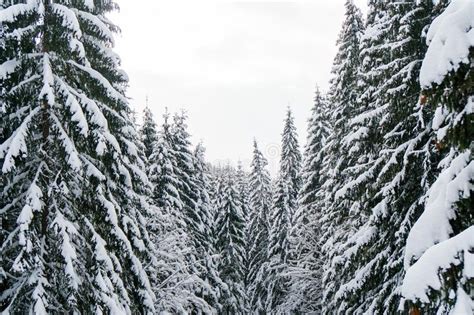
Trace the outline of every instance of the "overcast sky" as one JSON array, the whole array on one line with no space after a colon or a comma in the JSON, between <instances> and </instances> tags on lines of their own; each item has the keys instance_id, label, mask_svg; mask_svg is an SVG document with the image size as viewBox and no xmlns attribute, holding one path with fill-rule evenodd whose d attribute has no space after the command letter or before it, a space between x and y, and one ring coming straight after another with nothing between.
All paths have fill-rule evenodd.
<instances>
[{"instance_id":1,"label":"overcast sky","mask_svg":"<svg viewBox=\"0 0 474 315\"><path fill-rule=\"evenodd\" d=\"M304 145L306 134L306 122L309 117L315 85L327 90L332 61L336 51L335 43L344 15L344 0L296 0L292 1L238 0L202 1L186 0L118 0L122 10L111 17L122 29L122 34L116 39L116 50L122 58L123 67L130 77L128 96L132 98L131 104L141 116L147 95L156 120L160 123L166 106L172 112L184 109L188 112L190 130L194 143L203 141L207 149L207 159L214 163L242 160L247 165L251 157L253 137L257 139L262 150L269 160L272 173L276 172L278 161L277 155L286 108L290 106L294 112L301 141L300 146ZM364 11L367 0L355 0Z\"/></svg>"}]
</instances>

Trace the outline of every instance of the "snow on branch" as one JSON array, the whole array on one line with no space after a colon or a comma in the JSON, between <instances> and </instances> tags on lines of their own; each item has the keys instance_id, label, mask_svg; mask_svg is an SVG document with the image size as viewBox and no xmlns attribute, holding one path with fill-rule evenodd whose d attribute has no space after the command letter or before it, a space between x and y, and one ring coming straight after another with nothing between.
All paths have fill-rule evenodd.
<instances>
[{"instance_id":1,"label":"snow on branch","mask_svg":"<svg viewBox=\"0 0 474 315\"><path fill-rule=\"evenodd\" d=\"M60 234L62 239L61 253L66 263L65 270L65 274L69 276L73 288L76 290L78 289L80 282L74 267L74 262L76 261L77 257L76 249L74 247L71 241L70 234L74 236L79 234L77 230L73 223L69 221L58 211L52 225L57 230L56 232Z\"/></svg>"},{"instance_id":2,"label":"snow on branch","mask_svg":"<svg viewBox=\"0 0 474 315\"><path fill-rule=\"evenodd\" d=\"M87 8L91 10L93 10L95 6L94 5L94 1L92 0L84 0L84 3Z\"/></svg>"},{"instance_id":3,"label":"snow on branch","mask_svg":"<svg viewBox=\"0 0 474 315\"><path fill-rule=\"evenodd\" d=\"M10 22L14 22L15 20L18 16L27 14L31 12L37 8L38 6L37 1L33 0L30 0L26 2L28 3L23 3L11 5L9 7L1 9L0 12L0 23Z\"/></svg>"},{"instance_id":4,"label":"snow on branch","mask_svg":"<svg viewBox=\"0 0 474 315\"><path fill-rule=\"evenodd\" d=\"M461 63L469 64L469 48L474 46L474 1L470 0L452 0L450 4L443 13L432 22L427 35L427 40L429 47L422 65L420 73L420 83L423 88L429 88L433 83L440 84L448 73L458 69Z\"/></svg>"},{"instance_id":5,"label":"snow on branch","mask_svg":"<svg viewBox=\"0 0 474 315\"><path fill-rule=\"evenodd\" d=\"M405 267L409 266L412 259L420 257L425 250L437 243L449 239L452 229L449 221L455 217L454 209L455 205L460 199L469 197L474 188L471 179L474 178L474 161L471 161L470 154L470 150L466 150L453 159L454 154L453 150L441 163L450 165L439 176L428 192L428 197L425 211L414 225L408 237L405 255Z\"/></svg>"},{"instance_id":6,"label":"snow on branch","mask_svg":"<svg viewBox=\"0 0 474 315\"><path fill-rule=\"evenodd\" d=\"M92 234L92 239L95 243L94 250L95 259L102 263L104 270L97 270L95 277L95 282L99 287L103 293L100 296L101 299L108 308L112 314L126 314L127 312L122 308L124 307L120 302L120 300L124 300L128 303L130 303L130 299L124 287L123 282L117 272L120 272L120 265L115 265L113 259L106 248L107 243L96 231L88 219L85 219L84 222ZM120 298L115 292L116 287L121 294Z\"/></svg>"},{"instance_id":7,"label":"snow on branch","mask_svg":"<svg viewBox=\"0 0 474 315\"><path fill-rule=\"evenodd\" d=\"M80 134L86 137L89 131L89 126L85 115L79 103L76 98L69 90L67 85L65 85L59 77L55 76L56 81L59 83L60 92L64 95L66 99L65 104L69 109L69 110L72 115L71 120L77 123L80 130Z\"/></svg>"},{"instance_id":8,"label":"snow on branch","mask_svg":"<svg viewBox=\"0 0 474 315\"><path fill-rule=\"evenodd\" d=\"M81 155L80 157L82 161L86 168L86 175L88 176L92 176L101 181L105 181L106 179L105 175L88 159L89 158L84 155Z\"/></svg>"},{"instance_id":9,"label":"snow on branch","mask_svg":"<svg viewBox=\"0 0 474 315\"><path fill-rule=\"evenodd\" d=\"M87 73L93 79L99 83L106 91L108 96L116 100L124 103L128 103L128 101L126 97L117 91L107 79L99 72L89 67L84 66L77 63L75 61L69 60L68 63L69 63L80 70Z\"/></svg>"},{"instance_id":10,"label":"snow on branch","mask_svg":"<svg viewBox=\"0 0 474 315\"><path fill-rule=\"evenodd\" d=\"M63 19L63 26L67 27L75 33L78 37L82 37L82 32L77 18L75 12L71 9L63 5L57 3L53 3L52 6L56 14L60 15Z\"/></svg>"},{"instance_id":11,"label":"snow on branch","mask_svg":"<svg viewBox=\"0 0 474 315\"><path fill-rule=\"evenodd\" d=\"M94 26L98 30L99 34L103 37L113 45L115 45L114 40L114 35L113 33L107 25L100 19L97 16L87 12L78 10L77 13L78 16L83 19L88 23Z\"/></svg>"},{"instance_id":12,"label":"snow on branch","mask_svg":"<svg viewBox=\"0 0 474 315\"><path fill-rule=\"evenodd\" d=\"M62 141L62 145L67 153L69 157L67 161L70 167L77 172L80 172L82 165L81 160L80 162L79 154L76 149L75 145L73 141L67 134L62 125L60 121L54 113L50 113L51 116L55 124L54 125L59 133L59 137Z\"/></svg>"},{"instance_id":13,"label":"snow on branch","mask_svg":"<svg viewBox=\"0 0 474 315\"><path fill-rule=\"evenodd\" d=\"M35 107L23 121L21 125L15 130L11 137L4 142L0 146L0 158L5 160L2 167L2 173L8 173L15 167L15 163L14 159L22 153L26 154L27 152L26 138L28 133L29 126L33 117L40 111L40 107Z\"/></svg>"},{"instance_id":14,"label":"snow on branch","mask_svg":"<svg viewBox=\"0 0 474 315\"><path fill-rule=\"evenodd\" d=\"M18 236L20 245L25 247L26 252L30 252L32 250L32 246L31 242L28 238L26 231L28 231L31 222L33 218L33 212L39 212L42 208L42 204L41 199L43 195L41 188L37 185L38 179L43 169L44 164L42 162L37 169L35 177L30 186L26 194L26 201L17 219L17 222L19 226L19 232ZM21 258L22 254L21 251L17 258L13 267L14 270L23 271L23 264L21 264Z\"/></svg>"},{"instance_id":15,"label":"snow on branch","mask_svg":"<svg viewBox=\"0 0 474 315\"><path fill-rule=\"evenodd\" d=\"M54 82L54 78L50 60L49 55L48 53L45 53L43 57L43 67L42 71L43 79L43 86L39 95L39 99L41 100L45 98L50 106L51 106L55 103Z\"/></svg>"},{"instance_id":16,"label":"snow on branch","mask_svg":"<svg viewBox=\"0 0 474 315\"><path fill-rule=\"evenodd\" d=\"M19 60L16 58L14 59L8 60L1 64L0 67L0 79L6 79L9 74L13 73L20 64Z\"/></svg>"},{"instance_id":17,"label":"snow on branch","mask_svg":"<svg viewBox=\"0 0 474 315\"><path fill-rule=\"evenodd\" d=\"M68 91L77 98L77 99L85 108L87 112L91 117L91 122L95 124L101 128L108 129L108 124L107 120L95 101L91 99L86 95L77 91L73 88L66 84ZM76 109L71 108L71 111Z\"/></svg>"},{"instance_id":18,"label":"snow on branch","mask_svg":"<svg viewBox=\"0 0 474 315\"><path fill-rule=\"evenodd\" d=\"M424 303L429 303L430 299L428 295L430 289L436 290L440 290L442 286L440 272L447 271L452 265L457 266L464 262L464 278L469 279L474 278L474 255L472 252L474 248L474 225L454 237L429 248L417 262L407 270L402 287L402 295L407 299L414 301L418 300Z\"/></svg>"}]
</instances>

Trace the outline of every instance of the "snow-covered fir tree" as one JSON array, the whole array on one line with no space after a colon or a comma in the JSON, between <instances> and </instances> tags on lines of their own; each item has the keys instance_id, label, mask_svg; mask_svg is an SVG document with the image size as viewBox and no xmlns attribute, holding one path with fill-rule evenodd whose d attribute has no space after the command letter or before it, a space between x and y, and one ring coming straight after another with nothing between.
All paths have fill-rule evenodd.
<instances>
[{"instance_id":1,"label":"snow-covered fir tree","mask_svg":"<svg viewBox=\"0 0 474 315\"><path fill-rule=\"evenodd\" d=\"M143 116L143 123L140 129L140 137L143 144L145 148L145 155L148 160L154 150L153 149L154 144L158 141L158 134L156 122L154 121L152 112L151 111L147 104L146 108L144 109Z\"/></svg>"},{"instance_id":2,"label":"snow-covered fir tree","mask_svg":"<svg viewBox=\"0 0 474 315\"><path fill-rule=\"evenodd\" d=\"M319 312L322 295L322 270L323 258L321 251L320 237L322 233L319 223L321 218L324 196L322 187L325 179L321 171L324 164L326 140L331 131L329 120L329 109L327 101L318 88L316 89L312 114L308 123L308 135L304 153L304 159L301 173L302 185L299 195L298 208L295 217L295 223L291 235L291 252L292 266L289 270L291 287L284 306L287 312L297 311L305 313Z\"/></svg>"},{"instance_id":3,"label":"snow-covered fir tree","mask_svg":"<svg viewBox=\"0 0 474 315\"><path fill-rule=\"evenodd\" d=\"M187 129L187 115L183 112L173 116L173 123L170 132L171 136L170 143L176 165L175 171L178 185L177 189L182 206L183 217L185 221L191 238L197 247L205 239L204 230L205 214L200 212L197 206L198 200L199 189L196 178L196 174L194 162L194 157L190 140L190 135Z\"/></svg>"},{"instance_id":4,"label":"snow-covered fir tree","mask_svg":"<svg viewBox=\"0 0 474 315\"><path fill-rule=\"evenodd\" d=\"M265 312L266 290L264 279L261 276L263 272L263 268L268 256L268 252L270 229L270 211L272 204L272 196L271 179L267 168L268 162L259 149L256 141L254 141L254 146L253 155L249 177L249 213L247 221L247 255L248 259L247 266L247 294L250 311L257 314Z\"/></svg>"},{"instance_id":5,"label":"snow-covered fir tree","mask_svg":"<svg viewBox=\"0 0 474 315\"><path fill-rule=\"evenodd\" d=\"M223 171L219 176L217 182L217 191L215 229L216 245L216 249L219 255L219 260L218 267L221 279L226 283L228 290L222 295L221 300L222 307L219 313L226 314L247 314L246 301L244 265L245 261L245 221L237 185L236 171L230 168Z\"/></svg>"},{"instance_id":6,"label":"snow-covered fir tree","mask_svg":"<svg viewBox=\"0 0 474 315\"><path fill-rule=\"evenodd\" d=\"M384 64L384 39L387 35L390 23L387 10L387 1L369 1L369 9L367 27L360 39L358 68L352 76L355 81L348 85L354 87L353 94L347 97L350 108L342 118L342 125L335 128L334 146L331 153L334 157L332 164L332 175L333 179L328 192L327 214L324 215L322 225L327 234L325 243L323 247L327 253L325 259L328 266L325 270L324 278L328 288L325 293L324 306L327 312L343 312L348 306L340 302L345 302L344 285L354 278L355 267L346 267L344 253L347 241L367 219L367 214L363 209L363 205L370 200L369 193L374 191L372 176L366 176L375 174L375 159L381 137L378 127L382 111L375 103L378 99L373 95L377 92L375 84L380 84L379 78L375 75L380 66ZM349 88L341 86L334 89L339 90ZM336 114L338 97L334 96L336 103ZM343 95L349 92L345 91Z\"/></svg>"},{"instance_id":7,"label":"snow-covered fir tree","mask_svg":"<svg viewBox=\"0 0 474 315\"><path fill-rule=\"evenodd\" d=\"M211 177L210 168L208 164L205 159L205 153L206 149L202 143L199 143L196 147L193 154L194 156L194 167L195 171L198 190L198 206L202 215L204 223L206 227L213 227L214 214L212 208L209 194L211 189ZM206 241L210 244L205 246L211 248L214 243L212 229L207 229L206 234Z\"/></svg>"},{"instance_id":8,"label":"snow-covered fir tree","mask_svg":"<svg viewBox=\"0 0 474 315\"><path fill-rule=\"evenodd\" d=\"M248 278L249 270L249 262L251 258L249 249L250 243L250 236L247 222L249 221L249 179L247 174L244 169L242 162L239 160L237 164L236 173L236 183L243 216L245 224L244 235L244 260L243 264L244 280L244 286L246 293L250 282ZM249 307L248 295L246 295L246 309L250 308Z\"/></svg>"},{"instance_id":9,"label":"snow-covered fir tree","mask_svg":"<svg viewBox=\"0 0 474 315\"><path fill-rule=\"evenodd\" d=\"M426 39L429 46L421 68L420 79L422 98L426 98L426 106L436 110L431 124L436 136L436 147L444 157L438 167L442 170L428 192L423 213L411 230L407 242L405 254L406 275L404 280L402 292L412 311L427 313L458 314L471 314L474 310L473 286L474 276L472 268L474 261L473 249L474 245L474 163L473 159L474 141L474 76L473 72L474 52L473 34L474 22L474 5L473 1L453 0L441 14L434 20L429 28ZM445 7L446 1L437 5Z\"/></svg>"},{"instance_id":10,"label":"snow-covered fir tree","mask_svg":"<svg viewBox=\"0 0 474 315\"><path fill-rule=\"evenodd\" d=\"M290 259L290 236L293 226L295 214L297 207L298 193L301 187L301 180L300 173L302 156L299 147L294 119L292 112L288 109L285 121L284 130L282 136L282 148L279 173L273 199L273 203L270 218L271 225L270 236L268 251L268 265L264 266L265 270L264 274L267 293L265 307L268 313L280 312L280 308L284 302L289 289L289 285L288 276L283 276L288 270Z\"/></svg>"},{"instance_id":11,"label":"snow-covered fir tree","mask_svg":"<svg viewBox=\"0 0 474 315\"><path fill-rule=\"evenodd\" d=\"M290 221L292 225L295 214L299 191L301 187L301 179L300 175L302 159L302 155L301 155L295 123L292 111L288 108L286 115L281 143L281 156L279 168L278 179L279 182L286 183L282 185L288 185L287 189L287 201L289 208ZM283 200L281 193L280 195L275 195L274 206L278 204L279 200Z\"/></svg>"},{"instance_id":12,"label":"snow-covered fir tree","mask_svg":"<svg viewBox=\"0 0 474 315\"><path fill-rule=\"evenodd\" d=\"M182 203L182 213L187 232L193 245L196 250L190 257L188 262L193 269L193 272L210 284L207 289L200 292L204 299L216 310L220 309L218 299L226 290L222 280L218 276L217 267L209 256L214 251L210 247L211 241L209 237L212 226L207 226L211 223L209 220L209 211L213 210L208 208L204 199L203 192L204 187L200 187L200 180L207 175L198 172L198 168L205 172L201 161L196 161L194 153L191 146L190 137L187 128L187 116L185 112L173 115L173 123L171 127L171 132L172 136L171 145L172 150L175 157L179 198Z\"/></svg>"},{"instance_id":13,"label":"snow-covered fir tree","mask_svg":"<svg viewBox=\"0 0 474 315\"><path fill-rule=\"evenodd\" d=\"M369 0L366 23L353 0L345 0L345 18L339 35L328 96L316 90L303 158L299 150L294 118L289 109L285 120L279 173L272 184L267 162L255 141L249 174L241 167L214 167L206 162L204 145L192 146L185 112L171 116L167 112L159 129L147 104L140 129L137 125L125 93L128 80L114 51L114 35L119 29L107 17L119 6L112 0L0 0L0 314L399 314L472 314L474 310L474 152L474 0Z\"/></svg>"},{"instance_id":14,"label":"snow-covered fir tree","mask_svg":"<svg viewBox=\"0 0 474 315\"><path fill-rule=\"evenodd\" d=\"M343 141L346 137L350 130L350 122L355 117L358 106L357 100L358 96L358 83L359 77L361 40L364 29L364 25L361 12L352 1L348 0L345 4L345 19L337 41L338 51L334 60L331 83L328 99L331 114L329 119L332 129L326 140L326 144L322 149L325 153L321 167L321 174L322 192L317 193L318 202L322 204L321 209L322 215L319 221L321 232L322 251L324 263L323 285L324 289L323 302L324 309L328 310L334 307L334 296L339 287L335 280L341 273L339 266L331 264L332 258L338 253L338 245L352 229L344 227L350 214L348 202L338 196L336 197L336 192L343 187L345 180L349 175L346 170L355 157L348 156L352 148Z\"/></svg>"},{"instance_id":15,"label":"snow-covered fir tree","mask_svg":"<svg viewBox=\"0 0 474 315\"><path fill-rule=\"evenodd\" d=\"M157 135L157 139L152 144L152 150L148 160L148 176L153 185L153 192L152 197L155 204L166 213L173 215L181 223L177 223L185 229L185 225L182 210L184 206L179 193L180 184L178 176L176 155L174 151L172 142L173 138L171 127L169 120L169 114L166 112L163 116L164 120ZM147 124L151 125L155 123L151 120Z\"/></svg>"},{"instance_id":16,"label":"snow-covered fir tree","mask_svg":"<svg viewBox=\"0 0 474 315\"><path fill-rule=\"evenodd\" d=\"M368 32L364 36L363 62L371 66L362 65L362 80L369 88L362 93L361 102L365 109L354 120L364 123L359 128L367 138L362 138L351 143L363 146L359 160L353 167L358 169L358 175L343 186L355 191L350 200L353 208L359 209L358 218L348 221L354 231L342 246L342 250L334 259L345 271L340 277L336 299L339 311L356 312L395 313L399 307L401 278L404 274L402 257L408 231L413 221L420 213L420 200L426 191L430 162L430 140L429 133L423 123L424 113L418 104L419 85L417 80L424 48L419 45L423 30L430 20L431 2L422 3L414 1L387 1L381 7L375 2L372 7L376 16L369 16ZM373 28L380 30L373 36ZM374 58L379 62L370 62Z\"/></svg>"},{"instance_id":17,"label":"snow-covered fir tree","mask_svg":"<svg viewBox=\"0 0 474 315\"><path fill-rule=\"evenodd\" d=\"M139 192L148 182L137 146L138 136L134 128L127 99L124 95L127 77L119 68L119 58L112 52L114 32L118 29L103 15L118 7L111 1L62 2L32 0L24 2L1 2L5 6L0 15L4 43L0 55L3 60L0 73L0 121L9 123L2 124L0 159L2 170L0 204L2 219L2 264L0 308L4 313L154 313L154 296L144 264L153 260L153 253L147 250L150 244L144 224L148 215L146 200Z\"/></svg>"},{"instance_id":18,"label":"snow-covered fir tree","mask_svg":"<svg viewBox=\"0 0 474 315\"><path fill-rule=\"evenodd\" d=\"M169 114L165 113L163 122L156 141L152 145L152 152L149 158L149 163L148 167L150 180L153 186L151 195L154 204L157 208L156 215L148 221L148 225L157 252L156 267L156 272L152 275L155 293L157 297L157 303L156 308L158 312L187 313L192 311L203 312L213 312L214 310L199 296L199 292L207 289L207 284L188 263L192 258L196 250L189 236L183 213L183 203L180 198L179 191L179 182L176 172L177 165L176 157L172 148L172 141L171 126L169 122ZM147 123L154 124L153 120Z\"/></svg>"},{"instance_id":19,"label":"snow-covered fir tree","mask_svg":"<svg viewBox=\"0 0 474 315\"><path fill-rule=\"evenodd\" d=\"M219 298L227 291L227 287L220 277L217 266L218 262L217 257L217 251L215 247L216 241L214 231L214 217L215 215L211 198L212 184L210 167L205 160L205 149L201 143L196 146L194 153L194 164L195 174L198 190L197 208L202 218L204 226L204 231L201 231L204 235L198 248L199 254L199 258L204 266L200 275L207 285L199 295L204 298L213 306L216 311L220 309Z\"/></svg>"},{"instance_id":20,"label":"snow-covered fir tree","mask_svg":"<svg viewBox=\"0 0 474 315\"><path fill-rule=\"evenodd\" d=\"M242 205L242 209L244 216L245 220L247 221L248 214L249 212L248 206L249 202L249 189L248 176L244 169L241 161L238 161L237 166L236 173L237 189L239 193L240 199L240 201Z\"/></svg>"}]
</instances>

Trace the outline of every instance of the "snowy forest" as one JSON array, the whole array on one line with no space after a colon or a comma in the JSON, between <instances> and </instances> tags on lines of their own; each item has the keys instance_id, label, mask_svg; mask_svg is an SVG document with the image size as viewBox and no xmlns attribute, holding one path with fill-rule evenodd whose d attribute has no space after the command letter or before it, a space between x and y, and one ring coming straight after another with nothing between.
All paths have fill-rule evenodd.
<instances>
[{"instance_id":1,"label":"snowy forest","mask_svg":"<svg viewBox=\"0 0 474 315\"><path fill-rule=\"evenodd\" d=\"M128 79L114 50L114 38L119 29L107 16L119 6L112 0L1 0L0 14L0 314L474 314L474 0L368 0L368 13L364 16L351 0L346 0L344 21L339 34L329 91L316 89L306 144L300 144L291 108L285 117L268 117L284 121L281 130L281 158L277 176L270 176L267 160L255 139L250 168L208 164L204 144L192 145L186 112L170 113L154 118L149 107L142 113L135 114L126 95Z\"/></svg>"}]
</instances>

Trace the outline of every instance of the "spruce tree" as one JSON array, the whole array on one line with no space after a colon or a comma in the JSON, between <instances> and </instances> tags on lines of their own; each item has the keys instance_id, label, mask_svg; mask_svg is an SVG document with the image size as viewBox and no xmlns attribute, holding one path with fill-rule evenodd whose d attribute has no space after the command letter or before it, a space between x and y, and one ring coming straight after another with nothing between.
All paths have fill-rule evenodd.
<instances>
[{"instance_id":1,"label":"spruce tree","mask_svg":"<svg viewBox=\"0 0 474 315\"><path fill-rule=\"evenodd\" d=\"M173 137L170 123L169 122L169 114L165 113L163 117L164 121L158 134L157 140L152 144L152 152L148 158L149 162L148 173L150 180L153 184L153 192L152 196L155 204L164 212L174 216L182 228L185 228L183 209L184 206L179 193L180 184L177 172L177 158L173 148Z\"/></svg>"},{"instance_id":2,"label":"spruce tree","mask_svg":"<svg viewBox=\"0 0 474 315\"><path fill-rule=\"evenodd\" d=\"M153 152L153 147L155 143L156 143L158 139L157 128L156 124L153 118L153 114L147 105L143 113L143 124L140 130L140 137L145 149L145 155L148 160Z\"/></svg>"},{"instance_id":3,"label":"spruce tree","mask_svg":"<svg viewBox=\"0 0 474 315\"><path fill-rule=\"evenodd\" d=\"M176 173L178 184L178 189L179 197L183 203L182 207L183 217L186 223L190 236L197 247L205 240L204 227L205 218L203 213L200 212L197 206L199 189L196 178L195 163L190 140L190 135L187 129L187 115L183 112L173 116L173 123L171 127L171 145L176 165Z\"/></svg>"},{"instance_id":4,"label":"spruce tree","mask_svg":"<svg viewBox=\"0 0 474 315\"><path fill-rule=\"evenodd\" d=\"M248 259L247 282L247 294L249 301L249 307L252 313L262 313L265 311L266 291L264 279L258 276L262 274L263 265L267 262L270 230L270 211L272 204L271 180L270 175L267 169L268 162L259 149L256 141L254 141L254 148L250 174L249 175L249 214L247 224L247 246L248 250L247 255Z\"/></svg>"},{"instance_id":5,"label":"spruce tree","mask_svg":"<svg viewBox=\"0 0 474 315\"><path fill-rule=\"evenodd\" d=\"M280 182L286 182L288 185L288 204L290 208L290 212L291 224L293 220L297 206L298 195L301 185L301 179L300 174L302 158L298 141L298 137L296 129L293 115L290 109L288 109L285 121L285 124L282 136L281 149L282 150L280 164L279 175ZM279 196L275 196L275 200L278 204Z\"/></svg>"},{"instance_id":6,"label":"spruce tree","mask_svg":"<svg viewBox=\"0 0 474 315\"><path fill-rule=\"evenodd\" d=\"M245 220L240 202L235 171L230 168L222 174L218 184L218 196L216 214L216 248L219 255L219 262L218 267L221 279L226 283L228 289L221 298L222 308L220 312L223 314L247 314L246 305L246 295L244 283L245 277L244 271L245 247Z\"/></svg>"},{"instance_id":7,"label":"spruce tree","mask_svg":"<svg viewBox=\"0 0 474 315\"><path fill-rule=\"evenodd\" d=\"M326 153L321 165L321 174L322 192L314 192L317 197L317 202L321 204L321 217L318 222L322 233L320 237L321 246L324 263L323 286L325 288L323 298L323 308L326 312L336 306L334 295L339 288L336 279L342 272L337 264L332 264L332 260L339 250L338 245L347 235L352 230L345 226L350 214L348 202L336 195L350 175L346 171L352 163L357 160L357 156L350 156L352 147L343 141L350 131L350 123L356 115L360 105L357 101L359 95L358 90L361 44L362 36L365 28L360 10L354 4L352 0L347 0L345 4L345 19L337 41L338 51L335 57L333 66L328 99L331 114L328 119L332 127L331 131L322 150Z\"/></svg>"},{"instance_id":8,"label":"spruce tree","mask_svg":"<svg viewBox=\"0 0 474 315\"><path fill-rule=\"evenodd\" d=\"M154 311L154 296L144 264L153 259L153 253L147 251L149 240L143 223L148 215L146 201L140 193L140 187L148 185L143 169L144 165L137 147L138 136L134 128L127 99L124 95L126 77L119 68L119 59L112 53L113 35L117 28L104 15L118 7L113 1L75 2L57 3L49 0L4 4L0 20L2 33L0 90L2 106L0 117L2 128L0 151L0 163L2 167L0 205L2 216L2 288L6 288L0 299L0 308L7 313L148 313Z\"/></svg>"},{"instance_id":9,"label":"spruce tree","mask_svg":"<svg viewBox=\"0 0 474 315\"><path fill-rule=\"evenodd\" d=\"M162 269L158 276L165 285L157 284L157 296L163 296L158 309L168 312L202 312L206 313L214 312L219 308L218 299L219 280L213 256L212 228L205 228L203 233L207 233L208 237L202 238L203 242L197 247L185 213L185 204L183 200L182 188L184 184L179 176L180 172L180 157L175 150L175 142L174 126L169 123L169 114L165 113L163 123L149 160L149 176L153 186L153 197L154 203L164 214L156 219L153 225L159 232L155 242L160 253L169 253L161 257L160 265ZM200 144L194 152L189 151L191 161L196 172L192 174L195 185L196 201L196 209L206 220L206 225L212 226L212 220L209 208L207 169L204 159L204 149Z\"/></svg>"},{"instance_id":10,"label":"spruce tree","mask_svg":"<svg viewBox=\"0 0 474 315\"><path fill-rule=\"evenodd\" d=\"M195 149L194 154L194 163L195 173L198 190L197 208L203 220L204 228L203 232L204 236L198 249L200 253L198 257L202 260L203 270L201 273L201 277L207 285L200 294L209 304L213 306L215 310L219 310L219 299L226 291L226 285L220 277L217 266L218 262L217 257L217 251L215 247L216 242L214 232L214 211L211 198L212 186L211 172L209 166L205 159L205 149L202 144L198 144Z\"/></svg>"},{"instance_id":11,"label":"spruce tree","mask_svg":"<svg viewBox=\"0 0 474 315\"><path fill-rule=\"evenodd\" d=\"M290 261L290 234L293 228L294 218L297 206L298 193L301 187L301 182L300 171L302 158L298 143L296 129L294 123L294 118L290 109L288 109L282 136L282 149L279 173L275 191L271 213L271 224L270 239L268 251L268 266L266 266L265 277L267 294L265 306L267 312L278 312L278 310L284 302L288 291L288 277L282 274L287 271Z\"/></svg>"},{"instance_id":12,"label":"spruce tree","mask_svg":"<svg viewBox=\"0 0 474 315\"><path fill-rule=\"evenodd\" d=\"M366 30L360 35L360 30L351 36L360 36L359 42L355 40L353 44L359 43L359 58L355 72L350 74L350 80L347 87L340 85L334 86L331 92L335 107L334 114L339 113L339 106L347 106L345 113L335 119L335 135L331 152L334 157L332 165L332 175L333 179L327 195L328 201L328 209L323 221L324 230L332 234L326 235L327 262L335 261L342 262L337 256L342 256L345 249L345 243L367 219L367 213L363 211L363 204L369 200L368 196L374 189L371 184L373 180L374 169L378 166L375 162L382 136L377 127L380 121L383 109L377 106L377 85L382 81L377 75L380 66L385 65L387 49L384 45L384 39L387 35L390 22L386 7L388 1L369 1L369 9ZM349 271L342 272L337 268L345 268L335 263L331 268L327 268L325 277L328 281L330 286L326 293L326 307L343 307L332 294L338 295L342 284L351 279L352 275ZM347 104L339 103L341 100L347 100ZM351 66L347 71L355 71ZM334 93L342 93L341 97Z\"/></svg>"},{"instance_id":13,"label":"spruce tree","mask_svg":"<svg viewBox=\"0 0 474 315\"><path fill-rule=\"evenodd\" d=\"M199 279L192 274L190 269L187 265L187 253L194 250L190 243L182 215L182 204L177 193L177 180L174 171L175 163L170 144L170 126L168 122L169 117L167 112L164 116L164 122L156 140L153 144L151 153L149 157L148 172L149 178L152 184L150 195L155 213L146 224L151 235L156 252L156 259L152 264L154 272L151 276L156 299L156 312L168 312L181 313L196 309L206 309L205 303L193 294L199 287ZM152 125L156 124L150 120L145 124Z\"/></svg>"},{"instance_id":14,"label":"spruce tree","mask_svg":"<svg viewBox=\"0 0 474 315\"><path fill-rule=\"evenodd\" d=\"M292 266L290 270L290 281L291 285L290 292L285 304L285 311L290 312L296 310L304 313L319 312L322 295L322 260L320 238L322 232L319 225L322 213L323 187L325 177L322 173L323 164L326 153L325 148L327 139L330 133L328 102L317 87L314 104L308 126L308 136L304 154L304 159L301 173L302 185L299 195L298 206L293 230L291 234L291 252Z\"/></svg>"},{"instance_id":15,"label":"spruce tree","mask_svg":"<svg viewBox=\"0 0 474 315\"><path fill-rule=\"evenodd\" d=\"M188 235L196 251L190 255L188 262L193 269L193 273L211 284L206 289L198 292L214 309L219 310L220 306L217 299L224 293L226 289L218 275L215 265L208 255L212 253L213 249L210 246L209 234L212 228L209 221L209 209L206 204L200 204L200 202L205 202L203 194L205 187L200 187L200 181L205 174L199 173L199 168L203 170L202 160L197 162L191 147L190 136L187 129L187 115L183 112L173 116L171 148L175 155L176 167L176 174L178 182L178 194L183 206L181 211Z\"/></svg>"},{"instance_id":16,"label":"spruce tree","mask_svg":"<svg viewBox=\"0 0 474 315\"><path fill-rule=\"evenodd\" d=\"M194 162L194 167L196 174L196 178L198 190L198 207L202 215L204 224L206 227L206 235L205 240L207 244L206 247L211 249L214 242L212 238L213 236L212 229L209 228L212 227L214 218L213 216L211 203L209 194L211 189L211 176L209 166L205 159L205 152L206 150L202 143L201 143L196 146L193 154Z\"/></svg>"},{"instance_id":17,"label":"spruce tree","mask_svg":"<svg viewBox=\"0 0 474 315\"><path fill-rule=\"evenodd\" d=\"M241 205L245 220L247 221L248 216L249 212L249 189L248 176L245 171L244 172L243 166L241 161L238 161L237 165L236 176L237 185L237 189L239 193Z\"/></svg>"},{"instance_id":18,"label":"spruce tree","mask_svg":"<svg viewBox=\"0 0 474 315\"><path fill-rule=\"evenodd\" d=\"M400 299L399 291L404 270L402 259L408 230L420 211L420 201L425 193L431 156L429 150L430 136L422 122L423 115L429 115L418 105L419 85L417 80L424 48L419 45L423 30L429 22L431 2L410 1L387 1L382 7L374 3L372 9L381 17L369 19L369 33L364 43L375 42L364 56L365 60L379 56L379 63L363 69L362 81L372 90L361 95L361 102L367 109L354 119L366 122L366 134L370 142L363 150L363 164L356 164L357 169L363 169L353 181L349 181L345 187L359 187L363 183L362 190L355 189L353 205L357 205L359 216L364 220L357 219L350 222L355 229L353 235L344 242L340 254L335 259L345 270L336 295L340 310L351 312L359 311L381 313L387 312L393 313L398 310ZM375 28L382 31L383 38L370 36L370 29ZM360 145L367 143L359 140Z\"/></svg>"},{"instance_id":19,"label":"spruce tree","mask_svg":"<svg viewBox=\"0 0 474 315\"><path fill-rule=\"evenodd\" d=\"M244 282L244 289L247 294L250 283L248 278L249 270L249 260L252 258L249 256L250 236L248 228L249 212L249 179L247 174L243 168L242 162L239 160L237 164L236 173L236 185L243 216L245 224L244 233L244 260L243 264ZM249 303L248 299L250 297L246 294L245 308L249 310Z\"/></svg>"},{"instance_id":20,"label":"spruce tree","mask_svg":"<svg viewBox=\"0 0 474 315\"><path fill-rule=\"evenodd\" d=\"M157 161L150 165L150 178L154 187L152 195L154 203L158 208L157 214L148 222L149 230L153 232L153 239L157 252L156 271L154 275L154 288L157 299L157 304L156 308L158 312L184 313L195 312L211 313L216 311L201 297L200 292L208 289L208 284L196 274L194 268L189 265L190 258L196 251L188 233L182 210L183 206L177 190L178 182L174 169L176 164L171 146L170 126L167 121L169 115L165 114L165 120L157 142L154 147L151 161Z\"/></svg>"},{"instance_id":21,"label":"spruce tree","mask_svg":"<svg viewBox=\"0 0 474 315\"><path fill-rule=\"evenodd\" d=\"M474 164L473 160L474 140L473 110L474 98L474 77L473 73L474 49L472 38L474 23L474 4L470 1L458 1L453 1L446 7L447 1L441 1L437 6L443 12L432 22L427 34L428 49L423 61L420 74L420 84L423 91L421 98L426 100L425 106L434 109L435 113L432 119L432 128L436 138L435 147L444 158L439 164L441 171L427 193L424 211L411 230L407 242L405 254L405 264L408 269L404 280L402 292L412 311L427 313L464 314L472 313L474 309L473 292L474 273L472 273L474 240Z\"/></svg>"}]
</instances>

